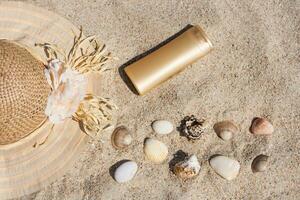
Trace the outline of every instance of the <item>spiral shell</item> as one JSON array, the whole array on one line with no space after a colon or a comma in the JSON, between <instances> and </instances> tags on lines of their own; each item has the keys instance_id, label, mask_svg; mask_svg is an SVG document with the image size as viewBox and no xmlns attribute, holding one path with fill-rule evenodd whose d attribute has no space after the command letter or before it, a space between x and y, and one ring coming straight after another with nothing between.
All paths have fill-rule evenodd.
<instances>
[{"instance_id":1,"label":"spiral shell","mask_svg":"<svg viewBox=\"0 0 300 200\"><path fill-rule=\"evenodd\" d=\"M203 134L206 130L208 125L207 121L206 121L203 119L200 120L198 119L193 115L189 116L186 116L182 121L180 129L181 129L181 133L185 136L190 140L195 140L200 139Z\"/></svg>"},{"instance_id":2,"label":"spiral shell","mask_svg":"<svg viewBox=\"0 0 300 200\"><path fill-rule=\"evenodd\" d=\"M185 160L180 162L176 164L175 163L174 170L174 174L178 177L184 180L186 180L194 177L199 174L200 168L201 168L197 158L196 155L192 155L186 159Z\"/></svg>"}]
</instances>

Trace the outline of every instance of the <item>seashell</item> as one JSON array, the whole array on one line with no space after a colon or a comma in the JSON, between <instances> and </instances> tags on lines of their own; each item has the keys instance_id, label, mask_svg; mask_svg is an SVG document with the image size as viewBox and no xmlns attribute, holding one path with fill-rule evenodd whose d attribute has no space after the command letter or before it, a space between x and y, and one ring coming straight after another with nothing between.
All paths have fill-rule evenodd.
<instances>
[{"instance_id":1,"label":"seashell","mask_svg":"<svg viewBox=\"0 0 300 200\"><path fill-rule=\"evenodd\" d=\"M222 121L217 123L216 123L213 128L218 136L222 139L226 141L231 139L238 131L238 127L232 122L230 121Z\"/></svg>"},{"instance_id":2,"label":"seashell","mask_svg":"<svg viewBox=\"0 0 300 200\"><path fill-rule=\"evenodd\" d=\"M269 156L267 156L262 154L258 156L253 160L252 164L251 168L252 166L252 170L255 174L255 172L262 172L266 170L267 169L268 161Z\"/></svg>"},{"instance_id":3,"label":"seashell","mask_svg":"<svg viewBox=\"0 0 300 200\"><path fill-rule=\"evenodd\" d=\"M192 155L186 159L185 160L175 164L174 169L174 174L180 178L184 180L186 180L194 177L199 174L200 169L201 167L196 156L194 155Z\"/></svg>"},{"instance_id":4,"label":"seashell","mask_svg":"<svg viewBox=\"0 0 300 200\"><path fill-rule=\"evenodd\" d=\"M188 138L189 140L193 140L200 139L200 138L207 128L207 124L208 125L205 121L206 120L199 120L193 115L189 116L186 116L183 120L181 124L181 130L182 134Z\"/></svg>"},{"instance_id":5,"label":"seashell","mask_svg":"<svg viewBox=\"0 0 300 200\"><path fill-rule=\"evenodd\" d=\"M254 118L251 125L250 130L251 133L257 135L270 135L274 132L274 128L273 126L267 119L263 118Z\"/></svg>"},{"instance_id":6,"label":"seashell","mask_svg":"<svg viewBox=\"0 0 300 200\"><path fill-rule=\"evenodd\" d=\"M131 161L126 161L126 162L122 164L115 170L114 174L114 178L118 183L122 183L130 181L135 175L137 171L138 167L136 163L137 162Z\"/></svg>"},{"instance_id":7,"label":"seashell","mask_svg":"<svg viewBox=\"0 0 300 200\"><path fill-rule=\"evenodd\" d=\"M131 144L133 139L127 128L124 126L119 126L121 127L117 127L113 132L111 136L111 142L114 148L115 147L117 149L122 149L127 147Z\"/></svg>"},{"instance_id":8,"label":"seashell","mask_svg":"<svg viewBox=\"0 0 300 200\"><path fill-rule=\"evenodd\" d=\"M158 134L165 135L171 133L174 129L174 127L172 123L168 121L164 120L158 120L152 123L152 128L154 132Z\"/></svg>"},{"instance_id":9,"label":"seashell","mask_svg":"<svg viewBox=\"0 0 300 200\"><path fill-rule=\"evenodd\" d=\"M236 178L239 173L240 167L240 163L237 161L231 158L225 156L219 155L210 159L209 164L210 162L210 165L214 170L217 174L224 178L228 180L232 180L232 179Z\"/></svg>"},{"instance_id":10,"label":"seashell","mask_svg":"<svg viewBox=\"0 0 300 200\"><path fill-rule=\"evenodd\" d=\"M160 141L155 139L147 138L146 139L144 143L144 152L147 158L151 161L158 164L161 163L166 160L168 153L168 149L166 145Z\"/></svg>"}]
</instances>

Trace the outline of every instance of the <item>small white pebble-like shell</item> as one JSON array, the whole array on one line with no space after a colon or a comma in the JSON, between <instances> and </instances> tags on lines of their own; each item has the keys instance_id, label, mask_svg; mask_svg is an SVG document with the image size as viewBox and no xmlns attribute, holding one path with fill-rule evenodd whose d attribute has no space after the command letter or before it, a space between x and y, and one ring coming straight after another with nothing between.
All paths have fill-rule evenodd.
<instances>
[{"instance_id":1,"label":"small white pebble-like shell","mask_svg":"<svg viewBox=\"0 0 300 200\"><path fill-rule=\"evenodd\" d=\"M174 129L174 127L172 123L168 121L164 120L158 120L152 123L152 128L155 133L163 135L171 133Z\"/></svg>"},{"instance_id":2,"label":"small white pebble-like shell","mask_svg":"<svg viewBox=\"0 0 300 200\"><path fill-rule=\"evenodd\" d=\"M162 142L158 140L149 138L147 138L144 143L144 152L147 158L151 161L158 164L161 163L166 160L166 159L168 155L168 149L166 145Z\"/></svg>"},{"instance_id":3,"label":"small white pebble-like shell","mask_svg":"<svg viewBox=\"0 0 300 200\"><path fill-rule=\"evenodd\" d=\"M138 165L133 161L128 161L122 164L116 169L114 174L114 178L118 183L122 183L130 181L135 175L137 171L138 167Z\"/></svg>"},{"instance_id":4,"label":"small white pebble-like shell","mask_svg":"<svg viewBox=\"0 0 300 200\"><path fill-rule=\"evenodd\" d=\"M252 134L259 135L270 135L274 132L274 128L273 126L267 119L263 118L255 118L252 122L250 129L250 131Z\"/></svg>"},{"instance_id":5,"label":"small white pebble-like shell","mask_svg":"<svg viewBox=\"0 0 300 200\"><path fill-rule=\"evenodd\" d=\"M240 167L240 163L237 161L231 158L225 156L219 155L210 159L209 164L210 162L210 166L214 169L214 171L222 177L228 180L232 180L232 179L236 178L239 173Z\"/></svg>"}]
</instances>

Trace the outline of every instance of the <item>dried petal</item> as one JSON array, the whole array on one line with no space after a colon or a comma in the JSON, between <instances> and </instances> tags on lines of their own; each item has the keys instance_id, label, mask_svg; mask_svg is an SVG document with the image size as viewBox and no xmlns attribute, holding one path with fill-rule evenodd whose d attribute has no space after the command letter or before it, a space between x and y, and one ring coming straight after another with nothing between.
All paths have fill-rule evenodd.
<instances>
[{"instance_id":1,"label":"dried petal","mask_svg":"<svg viewBox=\"0 0 300 200\"><path fill-rule=\"evenodd\" d=\"M48 68L44 70L44 71L48 84L51 86L52 90L56 90L58 88L61 81L61 76L64 71L63 63L57 59L52 59L48 64Z\"/></svg>"},{"instance_id":2,"label":"dried petal","mask_svg":"<svg viewBox=\"0 0 300 200\"><path fill-rule=\"evenodd\" d=\"M116 108L116 106L112 104L106 99L89 94L88 94L80 104L78 109L74 116L74 119L82 124L87 134L92 135L97 135L98 132L102 130L110 124L112 117L112 115L111 110Z\"/></svg>"}]
</instances>

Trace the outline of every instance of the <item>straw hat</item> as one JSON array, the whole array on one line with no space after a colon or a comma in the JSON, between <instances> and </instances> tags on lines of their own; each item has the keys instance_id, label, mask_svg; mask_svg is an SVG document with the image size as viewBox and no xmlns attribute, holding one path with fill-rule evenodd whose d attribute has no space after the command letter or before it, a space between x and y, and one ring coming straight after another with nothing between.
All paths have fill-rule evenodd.
<instances>
[{"instance_id":1,"label":"straw hat","mask_svg":"<svg viewBox=\"0 0 300 200\"><path fill-rule=\"evenodd\" d=\"M14 198L37 191L61 176L74 159L87 141L88 138L83 129L80 129L78 122L86 128L90 128L88 119L85 120L84 112L79 112L57 124L53 123L46 114L45 110L49 103L49 95L54 89L50 87L49 82L44 72L47 61L47 55L44 48L36 46L37 43L45 43L54 44L67 53L74 45L74 35L80 35L80 30L63 18L53 13L34 6L19 2L0 2L0 195L0 199ZM79 105L84 107L86 102L97 108L101 104L108 104L103 99L98 101L91 95ZM101 113L91 117L101 123ZM89 91L93 91L92 84L89 80L88 85ZM81 73L85 72L75 69ZM49 48L51 46L43 46Z\"/></svg>"}]
</instances>

